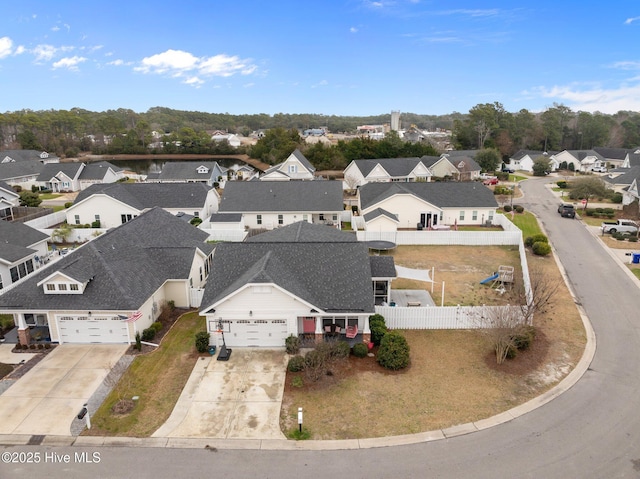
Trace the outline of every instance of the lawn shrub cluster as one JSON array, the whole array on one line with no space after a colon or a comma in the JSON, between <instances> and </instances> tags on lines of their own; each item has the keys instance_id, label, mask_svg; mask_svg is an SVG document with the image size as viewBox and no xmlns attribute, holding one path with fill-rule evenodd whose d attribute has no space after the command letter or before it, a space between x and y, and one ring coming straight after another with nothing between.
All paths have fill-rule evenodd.
<instances>
[{"instance_id":1,"label":"lawn shrub cluster","mask_svg":"<svg viewBox=\"0 0 640 479\"><path fill-rule=\"evenodd\" d=\"M512 338L512 343L507 351L507 359L514 359L517 355L518 351L523 351L529 348L533 342L535 338L536 334L536 330L534 326L528 326L518 329L514 334Z\"/></svg>"},{"instance_id":2,"label":"lawn shrub cluster","mask_svg":"<svg viewBox=\"0 0 640 479\"><path fill-rule=\"evenodd\" d=\"M509 205L504 205L503 208L504 212L508 213L512 211L512 207Z\"/></svg>"},{"instance_id":3,"label":"lawn shrub cluster","mask_svg":"<svg viewBox=\"0 0 640 479\"><path fill-rule=\"evenodd\" d=\"M293 335L289 335L285 340L285 347L287 354L294 355L298 354L300 349L300 337Z\"/></svg>"},{"instance_id":4,"label":"lawn shrub cluster","mask_svg":"<svg viewBox=\"0 0 640 479\"><path fill-rule=\"evenodd\" d=\"M306 378L312 381L317 381L325 374L330 374L332 365L337 361L346 359L350 353L350 347L348 343L344 341L318 343L315 349L308 352L304 358L304 370Z\"/></svg>"},{"instance_id":5,"label":"lawn shrub cluster","mask_svg":"<svg viewBox=\"0 0 640 479\"><path fill-rule=\"evenodd\" d=\"M150 341L154 339L156 332L156 330L152 327L151 327L144 329L142 332L142 341Z\"/></svg>"},{"instance_id":6,"label":"lawn shrub cluster","mask_svg":"<svg viewBox=\"0 0 640 479\"><path fill-rule=\"evenodd\" d=\"M355 357L361 358L366 357L368 353L368 347L363 343L358 343L354 345L353 349L353 353Z\"/></svg>"},{"instance_id":7,"label":"lawn shrub cluster","mask_svg":"<svg viewBox=\"0 0 640 479\"><path fill-rule=\"evenodd\" d=\"M379 346L383 337L387 333L387 329L384 317L379 314L375 314L369 317L369 323L371 334L371 340L375 345Z\"/></svg>"},{"instance_id":8,"label":"lawn shrub cluster","mask_svg":"<svg viewBox=\"0 0 640 479\"><path fill-rule=\"evenodd\" d=\"M516 212L517 213L523 213L524 211L524 207L520 205L514 205L514 209Z\"/></svg>"},{"instance_id":9,"label":"lawn shrub cluster","mask_svg":"<svg viewBox=\"0 0 640 479\"><path fill-rule=\"evenodd\" d=\"M209 346L210 334L205 331L201 331L195 334L195 345L198 353L203 353L207 352Z\"/></svg>"},{"instance_id":10,"label":"lawn shrub cluster","mask_svg":"<svg viewBox=\"0 0 640 479\"><path fill-rule=\"evenodd\" d=\"M299 372L304 370L305 364L305 359L303 356L299 355L295 355L290 358L288 362L287 369L288 371L293 372Z\"/></svg>"},{"instance_id":11,"label":"lawn shrub cluster","mask_svg":"<svg viewBox=\"0 0 640 479\"><path fill-rule=\"evenodd\" d=\"M410 363L410 349L406 339L399 331L391 331L383 336L377 356L378 363L384 368L392 370L398 370L406 368Z\"/></svg>"},{"instance_id":12,"label":"lawn shrub cluster","mask_svg":"<svg viewBox=\"0 0 640 479\"><path fill-rule=\"evenodd\" d=\"M615 217L615 210L612 208L586 208L585 214L590 217L602 218L611 219Z\"/></svg>"}]
</instances>

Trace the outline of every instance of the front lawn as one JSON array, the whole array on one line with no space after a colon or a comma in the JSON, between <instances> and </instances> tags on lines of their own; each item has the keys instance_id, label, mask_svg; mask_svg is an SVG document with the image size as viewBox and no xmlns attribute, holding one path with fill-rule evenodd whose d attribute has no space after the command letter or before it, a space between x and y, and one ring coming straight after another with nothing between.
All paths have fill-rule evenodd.
<instances>
[{"instance_id":1,"label":"front lawn","mask_svg":"<svg viewBox=\"0 0 640 479\"><path fill-rule=\"evenodd\" d=\"M63 195L59 194L49 193L40 193L39 196L40 199L44 201L45 200L49 200L58 198Z\"/></svg>"},{"instance_id":2,"label":"front lawn","mask_svg":"<svg viewBox=\"0 0 640 479\"><path fill-rule=\"evenodd\" d=\"M513 222L516 226L522 230L523 234L523 239L537 234L542 234L542 231L539 226L536 218L533 214L528 212L523 213L517 213L512 216L511 214L505 214L506 217Z\"/></svg>"},{"instance_id":3,"label":"front lawn","mask_svg":"<svg viewBox=\"0 0 640 479\"><path fill-rule=\"evenodd\" d=\"M92 429L83 431L85 435L148 437L168 419L190 375L198 357L195 347L194 337L197 332L206 330L204 318L199 316L197 312L189 312L180 317L165 336L159 348L151 353L136 357L117 385L92 417ZM127 414L119 415L112 413L112 407L121 399L129 399L138 396L134 409Z\"/></svg>"}]
</instances>

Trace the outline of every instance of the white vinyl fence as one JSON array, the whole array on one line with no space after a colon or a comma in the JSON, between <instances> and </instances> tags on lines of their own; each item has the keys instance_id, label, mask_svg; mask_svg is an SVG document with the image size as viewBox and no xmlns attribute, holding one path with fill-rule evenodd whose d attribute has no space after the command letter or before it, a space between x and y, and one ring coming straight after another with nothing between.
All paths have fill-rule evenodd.
<instances>
[{"instance_id":1,"label":"white vinyl fence","mask_svg":"<svg viewBox=\"0 0 640 479\"><path fill-rule=\"evenodd\" d=\"M421 307L405 307L375 306L376 313L382 315L385 319L386 326L390 329L406 330L429 329L473 329L488 328L494 326L492 318L500 317L506 314L520 322L525 320L521 306L471 306ZM500 311L505 309L511 312Z\"/></svg>"}]
</instances>

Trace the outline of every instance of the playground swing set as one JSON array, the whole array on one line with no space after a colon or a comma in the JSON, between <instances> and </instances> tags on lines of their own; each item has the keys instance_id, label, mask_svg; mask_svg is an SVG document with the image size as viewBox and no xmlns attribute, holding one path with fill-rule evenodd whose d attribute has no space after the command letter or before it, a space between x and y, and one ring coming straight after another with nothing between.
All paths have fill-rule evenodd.
<instances>
[{"instance_id":1,"label":"playground swing set","mask_svg":"<svg viewBox=\"0 0 640 479\"><path fill-rule=\"evenodd\" d=\"M480 281L480 284L489 284L490 282L492 288L496 290L499 294L503 294L513 285L514 279L514 267L510 266L500 265L497 272L495 272L490 276Z\"/></svg>"}]
</instances>

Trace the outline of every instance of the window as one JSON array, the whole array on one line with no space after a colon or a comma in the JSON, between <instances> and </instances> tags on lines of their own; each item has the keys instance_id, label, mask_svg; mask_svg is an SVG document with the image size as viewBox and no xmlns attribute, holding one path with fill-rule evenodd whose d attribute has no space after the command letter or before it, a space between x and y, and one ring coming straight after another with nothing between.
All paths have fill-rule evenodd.
<instances>
[{"instance_id":1,"label":"window","mask_svg":"<svg viewBox=\"0 0 640 479\"><path fill-rule=\"evenodd\" d=\"M26 264L27 274L29 274L33 272L34 270L33 262L30 258L29 260L27 260L25 264Z\"/></svg>"},{"instance_id":2,"label":"window","mask_svg":"<svg viewBox=\"0 0 640 479\"><path fill-rule=\"evenodd\" d=\"M56 287L55 288L55 284L47 284L46 287L47 290L50 291L55 291Z\"/></svg>"},{"instance_id":3,"label":"window","mask_svg":"<svg viewBox=\"0 0 640 479\"><path fill-rule=\"evenodd\" d=\"M333 221L337 221L338 219L338 218L337 214L334 214L333 217Z\"/></svg>"},{"instance_id":4,"label":"window","mask_svg":"<svg viewBox=\"0 0 640 479\"><path fill-rule=\"evenodd\" d=\"M121 223L123 224L131 220L132 220L133 216L130 214L121 214Z\"/></svg>"},{"instance_id":5,"label":"window","mask_svg":"<svg viewBox=\"0 0 640 479\"><path fill-rule=\"evenodd\" d=\"M79 288L78 284L73 283L68 286L70 286L70 290L73 291L78 291L79 289Z\"/></svg>"},{"instance_id":6,"label":"window","mask_svg":"<svg viewBox=\"0 0 640 479\"><path fill-rule=\"evenodd\" d=\"M198 211L194 211L193 216L197 218L199 217L199 213Z\"/></svg>"},{"instance_id":7,"label":"window","mask_svg":"<svg viewBox=\"0 0 640 479\"><path fill-rule=\"evenodd\" d=\"M439 216L439 220L442 221L443 219L443 211L440 211Z\"/></svg>"},{"instance_id":8,"label":"window","mask_svg":"<svg viewBox=\"0 0 640 479\"><path fill-rule=\"evenodd\" d=\"M67 289L67 284L61 283L62 284L58 284L58 290L61 291L66 291Z\"/></svg>"},{"instance_id":9,"label":"window","mask_svg":"<svg viewBox=\"0 0 640 479\"><path fill-rule=\"evenodd\" d=\"M1 274L0 277L0 289L3 289L3 282Z\"/></svg>"},{"instance_id":10,"label":"window","mask_svg":"<svg viewBox=\"0 0 640 479\"><path fill-rule=\"evenodd\" d=\"M278 223L279 225L283 225L283 216L284 215L280 214L278 216Z\"/></svg>"},{"instance_id":11,"label":"window","mask_svg":"<svg viewBox=\"0 0 640 479\"><path fill-rule=\"evenodd\" d=\"M489 211L488 216L488 220L492 222L493 220L494 213L493 211Z\"/></svg>"},{"instance_id":12,"label":"window","mask_svg":"<svg viewBox=\"0 0 640 479\"><path fill-rule=\"evenodd\" d=\"M95 217L94 216L96 222L100 222L100 215L98 214L96 214Z\"/></svg>"},{"instance_id":13,"label":"window","mask_svg":"<svg viewBox=\"0 0 640 479\"><path fill-rule=\"evenodd\" d=\"M256 221L257 225L262 225L262 215L260 214L258 214L256 218Z\"/></svg>"},{"instance_id":14,"label":"window","mask_svg":"<svg viewBox=\"0 0 640 479\"><path fill-rule=\"evenodd\" d=\"M203 270L202 265L200 268L199 266L199 270L200 282L204 281L203 280Z\"/></svg>"},{"instance_id":15,"label":"window","mask_svg":"<svg viewBox=\"0 0 640 479\"><path fill-rule=\"evenodd\" d=\"M12 282L15 282L19 280L18 268L17 267L13 267L10 269L10 273Z\"/></svg>"},{"instance_id":16,"label":"window","mask_svg":"<svg viewBox=\"0 0 640 479\"><path fill-rule=\"evenodd\" d=\"M473 221L477 221L478 216L478 212L475 210L473 211L472 212L472 219Z\"/></svg>"},{"instance_id":17,"label":"window","mask_svg":"<svg viewBox=\"0 0 640 479\"><path fill-rule=\"evenodd\" d=\"M74 220L76 225L79 225L80 223L80 215L74 215Z\"/></svg>"},{"instance_id":18,"label":"window","mask_svg":"<svg viewBox=\"0 0 640 479\"><path fill-rule=\"evenodd\" d=\"M319 215L319 219L320 221L324 221L325 218L323 213L320 213Z\"/></svg>"},{"instance_id":19,"label":"window","mask_svg":"<svg viewBox=\"0 0 640 479\"><path fill-rule=\"evenodd\" d=\"M308 216L307 214L303 214L303 221L308 222Z\"/></svg>"},{"instance_id":20,"label":"window","mask_svg":"<svg viewBox=\"0 0 640 479\"><path fill-rule=\"evenodd\" d=\"M459 216L459 220L464 221L465 217L465 212L463 209L461 212L460 210Z\"/></svg>"},{"instance_id":21,"label":"window","mask_svg":"<svg viewBox=\"0 0 640 479\"><path fill-rule=\"evenodd\" d=\"M293 164L295 165L289 165L288 168L288 172L291 173L297 173L297 165Z\"/></svg>"},{"instance_id":22,"label":"window","mask_svg":"<svg viewBox=\"0 0 640 479\"><path fill-rule=\"evenodd\" d=\"M22 263L18 265L18 269L20 277L21 278L25 277L27 275L26 271L26 267L24 263Z\"/></svg>"}]
</instances>

